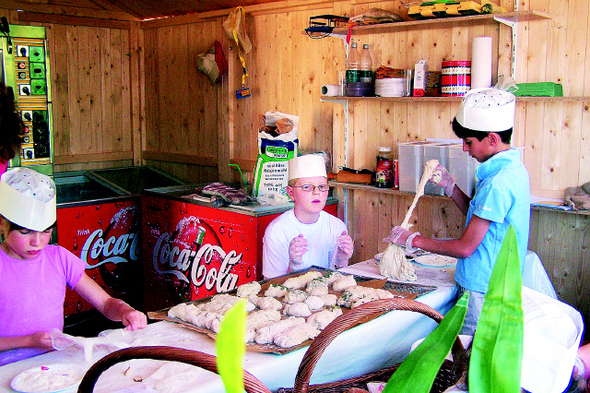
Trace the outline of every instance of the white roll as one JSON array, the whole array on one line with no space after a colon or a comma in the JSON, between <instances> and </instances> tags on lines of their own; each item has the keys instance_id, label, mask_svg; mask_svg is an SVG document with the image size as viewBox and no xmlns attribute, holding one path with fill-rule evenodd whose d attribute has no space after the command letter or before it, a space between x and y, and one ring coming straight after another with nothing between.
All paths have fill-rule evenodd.
<instances>
[{"instance_id":1,"label":"white roll","mask_svg":"<svg viewBox=\"0 0 590 393\"><path fill-rule=\"evenodd\" d=\"M322 95L327 96L338 96L340 95L340 91L341 89L339 85L335 84L326 84L328 85L324 85L321 87L321 91Z\"/></svg>"},{"instance_id":2,"label":"white roll","mask_svg":"<svg viewBox=\"0 0 590 393\"><path fill-rule=\"evenodd\" d=\"M471 89L492 87L492 37L481 36L483 37L474 37L472 44L471 78Z\"/></svg>"}]
</instances>

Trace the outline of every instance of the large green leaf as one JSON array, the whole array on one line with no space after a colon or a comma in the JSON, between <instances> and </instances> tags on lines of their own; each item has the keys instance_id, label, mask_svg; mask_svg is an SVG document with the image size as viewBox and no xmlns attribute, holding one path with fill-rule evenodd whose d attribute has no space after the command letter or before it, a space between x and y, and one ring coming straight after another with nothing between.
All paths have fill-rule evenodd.
<instances>
[{"instance_id":1,"label":"large green leaf","mask_svg":"<svg viewBox=\"0 0 590 393\"><path fill-rule=\"evenodd\" d=\"M473 393L516 393L520 392L524 322L522 306L522 282L520 262L515 231L511 224L504 239L492 273L472 345L472 352L469 369L469 391Z\"/></svg>"},{"instance_id":2,"label":"large green leaf","mask_svg":"<svg viewBox=\"0 0 590 393\"><path fill-rule=\"evenodd\" d=\"M221 323L220 329L216 338L217 366L218 372L223 382L227 393L243 393L244 389L243 372L243 358L246 350L245 337L246 316L245 305L245 301L241 300L232 307L225 315Z\"/></svg>"},{"instance_id":3,"label":"large green leaf","mask_svg":"<svg viewBox=\"0 0 590 393\"><path fill-rule=\"evenodd\" d=\"M445 358L449 353L456 338L461 328L466 313L468 301L468 292L466 292L458 301L454 307L448 312L434 331L430 333L418 347L412 352L406 358L392 376L385 387L382 393L428 393Z\"/></svg>"}]
</instances>

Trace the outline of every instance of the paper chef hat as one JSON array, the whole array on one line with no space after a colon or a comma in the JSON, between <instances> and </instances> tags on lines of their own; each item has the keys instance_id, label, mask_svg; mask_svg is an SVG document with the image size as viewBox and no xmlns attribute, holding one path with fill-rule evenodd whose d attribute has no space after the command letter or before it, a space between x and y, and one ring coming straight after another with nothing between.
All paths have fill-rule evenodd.
<instances>
[{"instance_id":1,"label":"paper chef hat","mask_svg":"<svg viewBox=\"0 0 590 393\"><path fill-rule=\"evenodd\" d=\"M293 158L289 162L289 180L307 177L327 177L326 166L324 156L317 154L308 154Z\"/></svg>"},{"instance_id":2,"label":"paper chef hat","mask_svg":"<svg viewBox=\"0 0 590 393\"><path fill-rule=\"evenodd\" d=\"M463 127L478 131L491 132L499 132L507 130L513 127L514 123L515 104L516 99L513 94L503 90L491 88L471 89L463 98L461 104L455 117L458 123Z\"/></svg>"},{"instance_id":3,"label":"paper chef hat","mask_svg":"<svg viewBox=\"0 0 590 393\"><path fill-rule=\"evenodd\" d=\"M522 296L524 315L524 335L521 386L528 391L538 393L562 393L568 386L572 373L583 330L583 322L580 313L569 305L526 287L522 287Z\"/></svg>"},{"instance_id":4,"label":"paper chef hat","mask_svg":"<svg viewBox=\"0 0 590 393\"><path fill-rule=\"evenodd\" d=\"M3 174L0 181L0 214L11 222L25 228L36 231L44 231L56 222L56 189L53 180L49 177L27 168L16 168Z\"/></svg>"}]
</instances>

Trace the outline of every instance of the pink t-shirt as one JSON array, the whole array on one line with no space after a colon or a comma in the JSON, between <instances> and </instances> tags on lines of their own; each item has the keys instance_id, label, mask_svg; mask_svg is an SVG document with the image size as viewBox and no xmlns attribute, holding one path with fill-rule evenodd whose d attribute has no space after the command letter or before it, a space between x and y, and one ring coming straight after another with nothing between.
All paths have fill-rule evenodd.
<instances>
[{"instance_id":1,"label":"pink t-shirt","mask_svg":"<svg viewBox=\"0 0 590 393\"><path fill-rule=\"evenodd\" d=\"M7 171L8 161L3 161L1 158L0 160L0 176Z\"/></svg>"},{"instance_id":2,"label":"pink t-shirt","mask_svg":"<svg viewBox=\"0 0 590 393\"><path fill-rule=\"evenodd\" d=\"M55 245L47 245L39 256L31 260L16 259L9 256L0 248L0 336L4 337L28 335L40 331L50 332L54 327L63 331L64 319L64 307L66 284L72 289L76 286L85 270L86 264L80 259L63 247ZM0 365L36 355L46 351L42 349L30 348L24 348L0 352Z\"/></svg>"}]
</instances>

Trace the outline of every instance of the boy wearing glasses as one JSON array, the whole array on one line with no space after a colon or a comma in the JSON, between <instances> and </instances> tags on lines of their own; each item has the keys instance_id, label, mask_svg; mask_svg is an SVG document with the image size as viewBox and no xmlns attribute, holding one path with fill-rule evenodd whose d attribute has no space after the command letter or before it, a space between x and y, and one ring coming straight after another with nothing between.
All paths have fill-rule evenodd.
<instances>
[{"instance_id":1,"label":"boy wearing glasses","mask_svg":"<svg viewBox=\"0 0 590 393\"><path fill-rule=\"evenodd\" d=\"M312 266L334 269L347 266L354 247L352 238L348 235L346 225L339 219L324 211L329 189L325 164L323 156L310 154L293 158L289 162L289 182L287 188L287 192L294 204L294 208L285 212L273 220L266 229L263 241L263 275L266 280L289 273L306 269Z\"/></svg>"}]
</instances>

